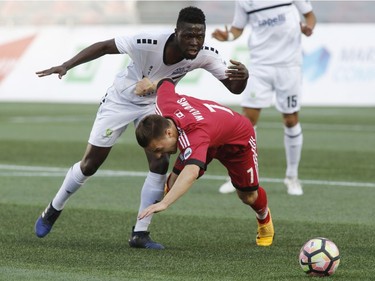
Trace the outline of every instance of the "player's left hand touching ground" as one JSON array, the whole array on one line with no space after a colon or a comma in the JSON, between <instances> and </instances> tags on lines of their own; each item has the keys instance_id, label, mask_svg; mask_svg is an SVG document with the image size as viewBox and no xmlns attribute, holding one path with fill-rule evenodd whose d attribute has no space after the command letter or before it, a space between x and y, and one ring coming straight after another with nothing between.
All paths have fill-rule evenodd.
<instances>
[{"instance_id":1,"label":"player's left hand touching ground","mask_svg":"<svg viewBox=\"0 0 375 281\"><path fill-rule=\"evenodd\" d=\"M244 80L248 79L249 75L248 71L246 67L246 66L239 62L231 59L230 62L233 64L231 65L230 65L226 71L227 76L229 79L230 80Z\"/></svg>"},{"instance_id":2,"label":"player's left hand touching ground","mask_svg":"<svg viewBox=\"0 0 375 281\"><path fill-rule=\"evenodd\" d=\"M159 202L155 204L153 204L149 206L145 209L138 215L138 219L142 219L146 217L151 215L151 214L163 211L169 206L163 202Z\"/></svg>"}]
</instances>

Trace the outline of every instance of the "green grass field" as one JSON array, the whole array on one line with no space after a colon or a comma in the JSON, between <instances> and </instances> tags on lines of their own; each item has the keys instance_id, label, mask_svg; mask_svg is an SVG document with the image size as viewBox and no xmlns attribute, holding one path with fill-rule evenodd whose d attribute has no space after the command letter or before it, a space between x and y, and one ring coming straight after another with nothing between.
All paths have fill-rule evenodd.
<instances>
[{"instance_id":1,"label":"green grass field","mask_svg":"<svg viewBox=\"0 0 375 281\"><path fill-rule=\"evenodd\" d=\"M271 280L312 280L299 268L298 259L299 249L310 238L322 236L333 240L340 249L341 263L335 275L329 280L375 280L375 112L374 108L304 108L300 114L304 133L304 147L300 171L305 194L300 197L288 196L282 183L285 167L282 130L280 116L274 109L264 110L257 130L261 183L267 191L276 232L274 244L270 247L262 248L255 246L256 224L254 212L241 203L234 194L224 195L218 193L218 188L224 181L226 173L216 161L211 164L205 176L197 182L190 192L165 212L155 215L151 229L152 238L166 246L164 252L129 248L127 243L138 209L140 190L148 167L142 149L136 145L133 127L129 128L114 149L99 173L88 181L84 187L72 197L53 230L45 239L38 239L33 232L34 222L56 193L68 168L82 157L97 107L96 105L40 104L1 103L0 111L0 281L42 281L46 280L65 281L161 280L165 281L198 280Z\"/></svg>"}]
</instances>

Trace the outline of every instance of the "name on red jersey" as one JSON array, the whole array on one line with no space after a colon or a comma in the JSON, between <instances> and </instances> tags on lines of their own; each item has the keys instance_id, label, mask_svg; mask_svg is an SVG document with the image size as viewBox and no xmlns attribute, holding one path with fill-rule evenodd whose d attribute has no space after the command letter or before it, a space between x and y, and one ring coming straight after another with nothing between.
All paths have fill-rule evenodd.
<instances>
[{"instance_id":1,"label":"name on red jersey","mask_svg":"<svg viewBox=\"0 0 375 281\"><path fill-rule=\"evenodd\" d=\"M184 109L193 115L197 122L198 121L204 120L204 118L200 112L200 111L192 107L186 99L184 97L178 100L177 99L177 103L181 105L183 108Z\"/></svg>"}]
</instances>

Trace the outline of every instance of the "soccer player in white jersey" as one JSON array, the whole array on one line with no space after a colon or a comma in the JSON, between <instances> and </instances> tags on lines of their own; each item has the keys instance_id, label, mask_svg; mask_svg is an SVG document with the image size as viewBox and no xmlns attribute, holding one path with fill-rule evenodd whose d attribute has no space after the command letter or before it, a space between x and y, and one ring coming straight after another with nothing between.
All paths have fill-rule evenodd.
<instances>
[{"instance_id":1,"label":"soccer player in white jersey","mask_svg":"<svg viewBox=\"0 0 375 281\"><path fill-rule=\"evenodd\" d=\"M155 91L157 82L162 78L167 77L177 82L188 72L198 68L202 68L210 72L234 94L240 94L246 87L248 76L247 68L239 62L231 60L231 65L227 66L225 62L219 55L216 49L204 45L206 26L204 13L196 7L187 7L180 11L174 32L162 33L157 32L138 34L134 36L124 36L96 43L84 49L72 58L61 65L35 73L40 77L55 74L60 78L66 74L68 70L76 66L98 58L107 54L128 54L132 60L128 67L119 73L103 98L97 113L83 158L69 169L63 182L56 195L35 223L35 232L38 237L44 237L49 233L71 195L77 191L86 181L90 176L94 175L110 153L112 147L131 122L137 126L142 118L155 112ZM159 159L146 151L147 158L149 163L149 172L142 188L139 212L155 202L162 199L169 161L168 155ZM132 247L158 249L164 249L163 245L155 242L149 237L148 227L151 221L151 216L147 219L137 220L128 243Z\"/></svg>"},{"instance_id":2,"label":"soccer player in white jersey","mask_svg":"<svg viewBox=\"0 0 375 281\"><path fill-rule=\"evenodd\" d=\"M248 23L251 28L248 44L250 55L250 62L248 66L251 74L250 82L243 94L241 104L244 113L251 121L255 128L262 109L270 106L274 97L276 109L282 113L284 128L284 143L286 155L286 176L284 180L289 195L302 195L303 191L298 176L298 169L301 155L303 140L302 130L298 116L300 108L302 85L302 58L301 33L307 36L311 35L316 23L316 19L309 0L297 1L284 0L280 1L263 1L243 0L235 2L235 10L233 22L229 30L226 26L224 30L216 29L211 35L219 41L232 41L240 36ZM222 194L236 191L230 181L221 186L219 190ZM300 13L304 18L304 22L301 22Z\"/></svg>"}]
</instances>

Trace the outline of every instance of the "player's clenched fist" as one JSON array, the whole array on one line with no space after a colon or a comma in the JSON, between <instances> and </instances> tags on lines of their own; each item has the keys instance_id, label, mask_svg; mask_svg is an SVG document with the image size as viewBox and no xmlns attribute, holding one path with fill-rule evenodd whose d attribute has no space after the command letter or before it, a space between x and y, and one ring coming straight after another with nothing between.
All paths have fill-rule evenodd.
<instances>
[{"instance_id":1,"label":"player's clenched fist","mask_svg":"<svg viewBox=\"0 0 375 281\"><path fill-rule=\"evenodd\" d=\"M149 93L153 92L156 90L156 86L158 81L152 82L149 78L145 77L143 79L136 83L135 94L140 96L145 95Z\"/></svg>"}]
</instances>

